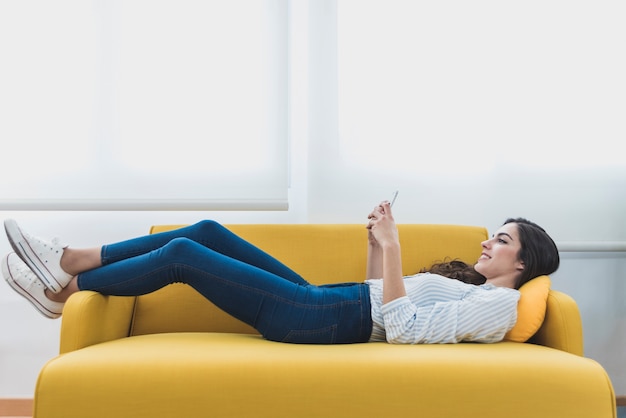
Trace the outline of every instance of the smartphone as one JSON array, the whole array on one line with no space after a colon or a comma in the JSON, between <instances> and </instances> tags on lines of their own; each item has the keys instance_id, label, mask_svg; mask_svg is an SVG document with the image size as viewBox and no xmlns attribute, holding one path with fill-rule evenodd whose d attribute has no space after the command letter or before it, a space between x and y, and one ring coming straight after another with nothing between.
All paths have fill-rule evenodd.
<instances>
[{"instance_id":1,"label":"smartphone","mask_svg":"<svg viewBox=\"0 0 626 418\"><path fill-rule=\"evenodd\" d=\"M390 207L393 207L394 203L395 202L398 195L399 191L395 191L392 198L390 202Z\"/></svg>"}]
</instances>

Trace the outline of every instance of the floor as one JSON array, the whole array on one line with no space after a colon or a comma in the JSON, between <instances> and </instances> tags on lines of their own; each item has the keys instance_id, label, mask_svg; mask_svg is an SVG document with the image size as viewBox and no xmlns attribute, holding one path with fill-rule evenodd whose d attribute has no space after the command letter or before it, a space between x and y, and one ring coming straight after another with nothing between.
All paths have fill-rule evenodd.
<instances>
[{"instance_id":1,"label":"floor","mask_svg":"<svg viewBox=\"0 0 626 418\"><path fill-rule=\"evenodd\" d=\"M618 407L617 410L617 418L626 418L626 406L622 407ZM30 418L32 417L27 417L22 416L18 417L0 417L3 418Z\"/></svg>"},{"instance_id":2,"label":"floor","mask_svg":"<svg viewBox=\"0 0 626 418\"><path fill-rule=\"evenodd\" d=\"M621 406L617 408L617 418L626 418L626 406ZM1 418L32 418L30 417L23 417L25 416L14 417L2 416Z\"/></svg>"}]
</instances>

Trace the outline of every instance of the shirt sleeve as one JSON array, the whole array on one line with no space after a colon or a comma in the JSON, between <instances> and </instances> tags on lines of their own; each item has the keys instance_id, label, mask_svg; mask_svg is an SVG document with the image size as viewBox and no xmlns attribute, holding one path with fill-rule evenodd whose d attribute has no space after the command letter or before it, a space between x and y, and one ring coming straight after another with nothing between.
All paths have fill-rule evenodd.
<instances>
[{"instance_id":1,"label":"shirt sleeve","mask_svg":"<svg viewBox=\"0 0 626 418\"><path fill-rule=\"evenodd\" d=\"M438 302L427 306L419 307L415 306L408 297L401 297L382 306L382 311L387 342L397 344L426 344L468 342L476 342L491 343L501 341L507 332L514 326L517 319L517 303L519 299L519 292L515 290L506 288L494 288L488 289L479 288L460 300Z\"/></svg>"}]
</instances>

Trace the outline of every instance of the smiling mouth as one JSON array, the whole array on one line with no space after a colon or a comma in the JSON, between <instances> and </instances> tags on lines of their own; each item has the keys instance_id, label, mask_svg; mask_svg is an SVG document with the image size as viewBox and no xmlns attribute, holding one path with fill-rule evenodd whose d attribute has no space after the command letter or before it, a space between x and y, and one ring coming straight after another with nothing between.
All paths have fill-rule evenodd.
<instances>
[{"instance_id":1,"label":"smiling mouth","mask_svg":"<svg viewBox=\"0 0 626 418\"><path fill-rule=\"evenodd\" d=\"M491 258L491 257L484 253L483 252L479 258L479 260L486 260Z\"/></svg>"}]
</instances>

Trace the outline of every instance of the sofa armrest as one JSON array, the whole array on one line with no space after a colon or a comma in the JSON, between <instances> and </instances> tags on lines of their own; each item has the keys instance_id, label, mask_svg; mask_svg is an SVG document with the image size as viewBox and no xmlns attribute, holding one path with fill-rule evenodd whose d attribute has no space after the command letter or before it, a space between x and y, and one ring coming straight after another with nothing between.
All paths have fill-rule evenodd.
<instances>
[{"instance_id":1,"label":"sofa armrest","mask_svg":"<svg viewBox=\"0 0 626 418\"><path fill-rule=\"evenodd\" d=\"M546 315L543 324L535 335L531 338L529 342L557 349L581 356L583 355L583 338L582 323L579 311L576 302L568 295L559 291L551 290L548 296Z\"/></svg>"},{"instance_id":2,"label":"sofa armrest","mask_svg":"<svg viewBox=\"0 0 626 418\"><path fill-rule=\"evenodd\" d=\"M91 291L82 291L76 293L69 298L64 307L61 327L60 348L61 354L103 342L121 338L128 337L131 326L136 297L125 297L107 296Z\"/></svg>"}]
</instances>

